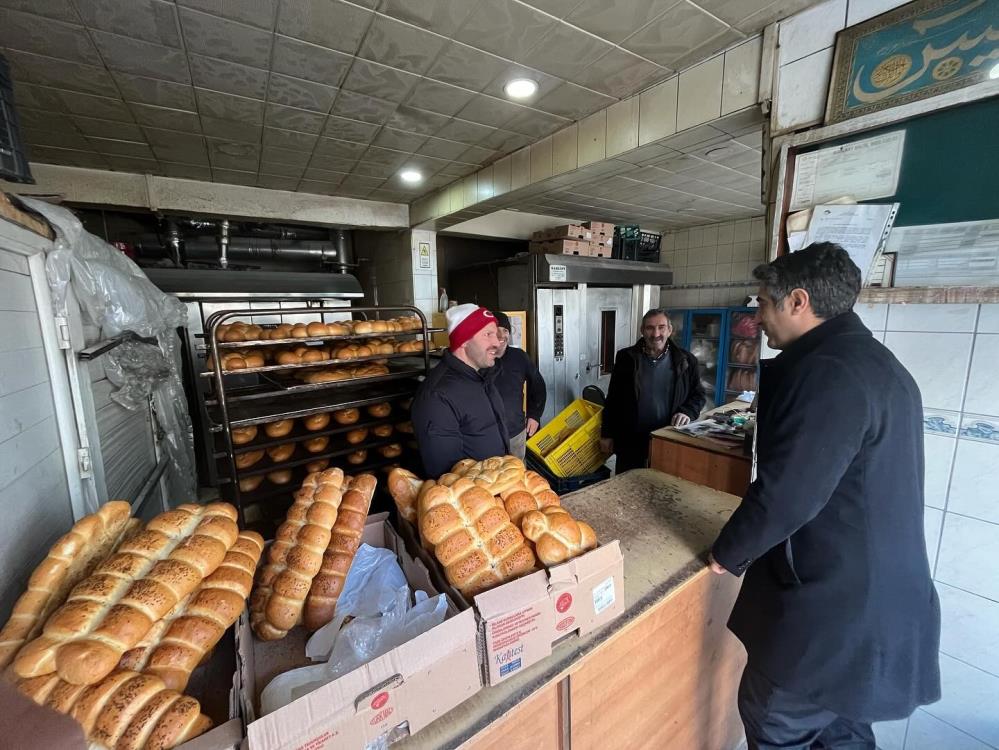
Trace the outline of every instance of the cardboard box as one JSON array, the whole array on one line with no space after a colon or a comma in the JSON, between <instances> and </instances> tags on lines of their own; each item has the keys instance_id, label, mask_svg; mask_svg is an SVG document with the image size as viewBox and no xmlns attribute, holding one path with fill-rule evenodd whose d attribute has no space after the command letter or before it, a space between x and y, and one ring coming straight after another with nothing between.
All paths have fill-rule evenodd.
<instances>
[{"instance_id":1,"label":"cardboard box","mask_svg":"<svg viewBox=\"0 0 999 750\"><path fill-rule=\"evenodd\" d=\"M592 242L590 248L590 255L593 257L597 257L610 258L612 254L612 246L608 243L602 243Z\"/></svg>"},{"instance_id":2,"label":"cardboard box","mask_svg":"<svg viewBox=\"0 0 999 750\"><path fill-rule=\"evenodd\" d=\"M460 607L476 613L479 649L485 685L494 685L549 656L554 646L564 638L585 635L621 615L624 610L623 557L617 539L567 562L504 584L477 596L470 602L447 582L443 569L430 552L420 544L416 527L400 520L400 532L412 554L424 560L437 586L448 593Z\"/></svg>"},{"instance_id":3,"label":"cardboard box","mask_svg":"<svg viewBox=\"0 0 999 750\"><path fill-rule=\"evenodd\" d=\"M263 642L251 636L247 616L242 617L238 643L242 666L249 750L350 750L384 742L389 743L414 733L478 692L482 686L477 648L477 632L473 611L460 611L451 601L447 618L442 624L328 684L263 717L255 719L262 690L275 675L309 663L304 653L307 634L298 627L281 641ZM370 517L362 538L368 545L393 549L412 588L436 595L439 591L423 561L412 556L383 513Z\"/></svg>"},{"instance_id":4,"label":"cardboard box","mask_svg":"<svg viewBox=\"0 0 999 750\"><path fill-rule=\"evenodd\" d=\"M592 221L590 222L586 222L582 225L591 231L595 235L599 234L612 237L614 232L615 225L609 223Z\"/></svg>"},{"instance_id":5,"label":"cardboard box","mask_svg":"<svg viewBox=\"0 0 999 750\"><path fill-rule=\"evenodd\" d=\"M585 256L589 254L589 241L563 238L556 240L546 240L542 242L531 242L529 248L532 253L577 255Z\"/></svg>"}]
</instances>

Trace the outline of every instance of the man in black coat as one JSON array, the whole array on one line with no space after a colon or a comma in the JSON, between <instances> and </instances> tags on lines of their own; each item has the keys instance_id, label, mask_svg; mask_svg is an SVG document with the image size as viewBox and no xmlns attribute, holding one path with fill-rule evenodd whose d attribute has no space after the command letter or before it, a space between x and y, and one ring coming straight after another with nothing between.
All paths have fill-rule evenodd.
<instances>
[{"instance_id":1,"label":"man in black coat","mask_svg":"<svg viewBox=\"0 0 999 750\"><path fill-rule=\"evenodd\" d=\"M672 327L666 312L661 309L651 309L643 316L641 337L636 344L617 352L602 416L601 447L605 454L617 453L616 472L620 474L630 469L646 467L648 463L650 432L669 425L680 426L697 418L706 401L705 393L700 381L696 357L671 340Z\"/></svg>"},{"instance_id":2,"label":"man in black coat","mask_svg":"<svg viewBox=\"0 0 999 750\"><path fill-rule=\"evenodd\" d=\"M504 420L510 439L510 454L524 460L526 452L526 441L535 434L539 427L546 403L546 384L537 366L523 349L510 346L511 326L509 317L504 312L495 312L498 328L498 345L495 382L505 407ZM525 409L525 384L526 388L526 414Z\"/></svg>"},{"instance_id":3,"label":"man in black coat","mask_svg":"<svg viewBox=\"0 0 999 750\"><path fill-rule=\"evenodd\" d=\"M447 311L449 349L418 389L412 407L412 422L426 476L435 479L449 471L454 464L463 458L484 459L508 454L509 437L504 424L504 405L495 385L495 364L499 345L495 318L490 311L472 304L455 306Z\"/></svg>"},{"instance_id":4,"label":"man in black coat","mask_svg":"<svg viewBox=\"0 0 999 750\"><path fill-rule=\"evenodd\" d=\"M713 546L710 562L713 572L746 576L728 625L748 650L748 662L739 690L739 703L750 750L825 748L875 748L871 722L905 718L918 706L939 700L939 603L931 578L924 538L922 406L919 391L912 377L889 351L871 335L852 310L860 290L860 271L842 248L831 243L818 243L757 268L753 275L761 282L758 316L770 346L783 352L761 364L757 441L757 476Z\"/></svg>"}]
</instances>

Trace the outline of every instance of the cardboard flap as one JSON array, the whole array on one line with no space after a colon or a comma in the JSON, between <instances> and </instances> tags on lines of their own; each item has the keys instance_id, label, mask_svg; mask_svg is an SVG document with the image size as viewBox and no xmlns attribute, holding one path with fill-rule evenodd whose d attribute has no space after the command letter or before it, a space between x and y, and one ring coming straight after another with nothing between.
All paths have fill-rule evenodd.
<instances>
[{"instance_id":1,"label":"cardboard flap","mask_svg":"<svg viewBox=\"0 0 999 750\"><path fill-rule=\"evenodd\" d=\"M474 599L476 608L483 619L488 620L511 611L524 608L548 597L548 577L543 569L530 575L510 582L491 590L478 595Z\"/></svg>"}]
</instances>

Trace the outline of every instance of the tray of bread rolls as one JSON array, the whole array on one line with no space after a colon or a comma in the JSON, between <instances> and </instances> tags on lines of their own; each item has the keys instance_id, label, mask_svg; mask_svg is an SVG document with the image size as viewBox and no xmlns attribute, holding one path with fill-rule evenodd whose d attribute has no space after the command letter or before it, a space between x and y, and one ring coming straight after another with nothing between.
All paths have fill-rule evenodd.
<instances>
[{"instance_id":1,"label":"tray of bread rolls","mask_svg":"<svg viewBox=\"0 0 999 750\"><path fill-rule=\"evenodd\" d=\"M384 401L394 402L407 401L412 397L417 384L415 380L400 379L388 382L368 384L360 388L344 387L331 393L317 392L302 395L294 399L282 399L280 410L276 409L273 403L262 400L250 400L229 405L229 424L231 429L258 426L273 421L287 419L298 419L342 409L361 408Z\"/></svg>"},{"instance_id":2,"label":"tray of bread rolls","mask_svg":"<svg viewBox=\"0 0 999 750\"><path fill-rule=\"evenodd\" d=\"M325 346L318 344L298 344L287 347L271 347L254 350L237 350L220 354L221 372L228 376L256 374L315 368L317 364L356 366L365 363L376 363L423 354L425 344L421 338L403 342L394 342L381 339L373 339L367 343L359 345L342 345ZM200 377L209 378L215 375L213 358L209 355L206 361L206 369L200 373ZM442 350L431 346L428 353L435 354Z\"/></svg>"},{"instance_id":3,"label":"tray of bread rolls","mask_svg":"<svg viewBox=\"0 0 999 750\"><path fill-rule=\"evenodd\" d=\"M284 323L273 326L262 326L240 321L219 325L216 330L216 342L219 349L233 349L290 344L300 344L304 342L348 341L390 336L395 337L422 333L424 329L419 318L412 316L403 316L388 320L372 320L327 322L319 321L292 324ZM427 328L427 333L438 333L445 329Z\"/></svg>"}]
</instances>

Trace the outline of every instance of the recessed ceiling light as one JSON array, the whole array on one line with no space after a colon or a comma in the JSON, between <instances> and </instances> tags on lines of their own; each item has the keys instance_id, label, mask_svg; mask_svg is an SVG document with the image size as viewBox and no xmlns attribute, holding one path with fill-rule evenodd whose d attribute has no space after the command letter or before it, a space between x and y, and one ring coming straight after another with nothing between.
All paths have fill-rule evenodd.
<instances>
[{"instance_id":1,"label":"recessed ceiling light","mask_svg":"<svg viewBox=\"0 0 999 750\"><path fill-rule=\"evenodd\" d=\"M411 184L415 184L421 182L423 178L422 174L418 170L408 169L399 173L399 176L402 181Z\"/></svg>"},{"instance_id":2,"label":"recessed ceiling light","mask_svg":"<svg viewBox=\"0 0 999 750\"><path fill-rule=\"evenodd\" d=\"M510 81L505 85L504 90L507 96L514 99L527 99L534 95L538 89L538 85L534 80L523 78L518 78Z\"/></svg>"},{"instance_id":3,"label":"recessed ceiling light","mask_svg":"<svg viewBox=\"0 0 999 750\"><path fill-rule=\"evenodd\" d=\"M999 64L996 64L989 72L989 79L999 79Z\"/></svg>"}]
</instances>

